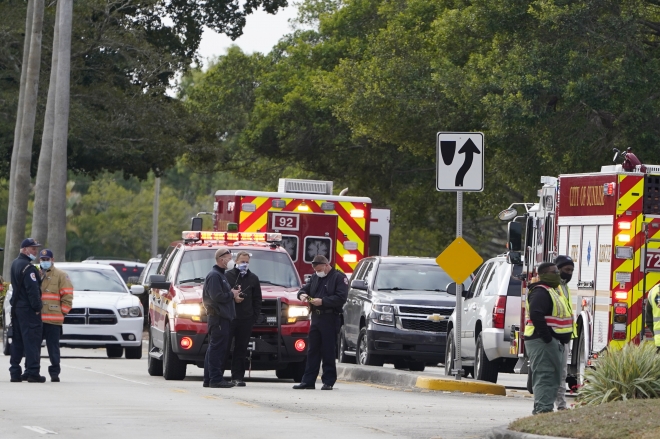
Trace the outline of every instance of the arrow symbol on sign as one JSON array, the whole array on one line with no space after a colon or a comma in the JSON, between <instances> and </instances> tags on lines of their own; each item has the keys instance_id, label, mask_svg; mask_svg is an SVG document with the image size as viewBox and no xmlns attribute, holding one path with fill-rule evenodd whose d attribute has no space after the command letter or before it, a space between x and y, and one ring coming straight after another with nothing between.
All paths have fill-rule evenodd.
<instances>
[{"instance_id":1,"label":"arrow symbol on sign","mask_svg":"<svg viewBox=\"0 0 660 439\"><path fill-rule=\"evenodd\" d=\"M458 152L458 154L465 154L465 160L463 164L457 173L455 181L455 187L462 187L464 178L467 173L471 167L473 162L474 154L480 154L479 150L472 140L469 138L463 146Z\"/></svg>"}]
</instances>

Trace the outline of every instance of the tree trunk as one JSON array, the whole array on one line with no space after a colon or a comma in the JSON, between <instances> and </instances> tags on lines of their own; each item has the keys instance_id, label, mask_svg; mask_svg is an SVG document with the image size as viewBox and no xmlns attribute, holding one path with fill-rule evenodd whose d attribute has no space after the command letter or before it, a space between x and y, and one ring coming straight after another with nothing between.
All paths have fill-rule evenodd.
<instances>
[{"instance_id":1,"label":"tree trunk","mask_svg":"<svg viewBox=\"0 0 660 439\"><path fill-rule=\"evenodd\" d=\"M48 207L49 217L47 240L56 260L65 262L66 256L66 216L67 152L70 86L71 42L73 7L73 0L59 0L59 10L58 25L59 29L58 40L59 44L57 70L57 82L55 102L55 116L53 134L53 144Z\"/></svg>"},{"instance_id":2,"label":"tree trunk","mask_svg":"<svg viewBox=\"0 0 660 439\"><path fill-rule=\"evenodd\" d=\"M18 242L12 246L11 238L12 222L12 216L13 210L11 206L15 183L15 176L23 117L26 80L32 30L32 26L34 11L34 0L29 0L28 3L26 17L26 25L19 92L19 97L12 153L10 170L9 191L9 205L7 217L7 223L4 252L3 269L4 277L8 279L11 263L17 252Z\"/></svg>"},{"instance_id":3,"label":"tree trunk","mask_svg":"<svg viewBox=\"0 0 660 439\"><path fill-rule=\"evenodd\" d=\"M39 242L45 242L47 237L48 223L48 208L51 167L53 144L53 134L55 115L55 104L57 69L59 50L59 29L58 25L60 6L58 1L56 10L53 43L52 60L43 133L36 180L35 189L35 198L33 212L32 232L31 236Z\"/></svg>"}]
</instances>

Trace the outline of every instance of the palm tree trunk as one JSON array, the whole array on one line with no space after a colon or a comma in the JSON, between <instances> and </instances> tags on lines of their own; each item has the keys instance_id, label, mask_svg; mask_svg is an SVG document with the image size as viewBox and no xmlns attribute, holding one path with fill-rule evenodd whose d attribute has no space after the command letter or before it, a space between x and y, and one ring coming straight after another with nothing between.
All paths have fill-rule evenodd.
<instances>
[{"instance_id":1,"label":"palm tree trunk","mask_svg":"<svg viewBox=\"0 0 660 439\"><path fill-rule=\"evenodd\" d=\"M59 11L58 24L59 29L58 38L59 42L57 70L57 82L55 102L55 116L53 134L53 144L48 207L49 219L47 239L57 261L66 261L66 206L67 161L68 122L69 116L70 86L71 40L73 8L73 0L59 0L61 10Z\"/></svg>"},{"instance_id":2,"label":"palm tree trunk","mask_svg":"<svg viewBox=\"0 0 660 439\"><path fill-rule=\"evenodd\" d=\"M27 77L27 69L29 56L33 17L34 13L34 0L29 0L28 3L26 17L26 25L19 92L19 97L11 161L9 187L9 207L7 217L7 223L3 264L3 273L6 277L9 272L12 260L16 256L18 244L14 243L13 247L11 241L12 219L13 210L11 207L11 203L13 196L15 181L16 164L20 142L20 135L22 126L24 106L25 89Z\"/></svg>"},{"instance_id":3,"label":"palm tree trunk","mask_svg":"<svg viewBox=\"0 0 660 439\"><path fill-rule=\"evenodd\" d=\"M43 134L40 153L35 188L35 198L33 211L32 232L31 236L39 242L45 242L47 237L48 223L48 209L51 165L53 146L53 135L55 115L55 103L58 59L59 51L59 28L58 24L60 7L61 2L58 2L56 10L53 43L52 60Z\"/></svg>"}]
</instances>

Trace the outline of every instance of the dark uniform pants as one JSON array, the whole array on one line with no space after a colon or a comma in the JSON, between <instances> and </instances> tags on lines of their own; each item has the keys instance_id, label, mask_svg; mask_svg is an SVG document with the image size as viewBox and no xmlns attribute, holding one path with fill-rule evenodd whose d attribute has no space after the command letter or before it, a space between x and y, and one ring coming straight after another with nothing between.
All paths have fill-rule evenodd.
<instances>
[{"instance_id":1,"label":"dark uniform pants","mask_svg":"<svg viewBox=\"0 0 660 439\"><path fill-rule=\"evenodd\" d=\"M243 380L245 376L247 351L251 335L253 324L252 318L247 319L236 319L231 322L231 326L227 354L224 365L231 367L231 375L233 380ZM232 339L234 339L233 355L232 356L231 343ZM228 363L231 354L231 364Z\"/></svg>"},{"instance_id":2,"label":"dark uniform pants","mask_svg":"<svg viewBox=\"0 0 660 439\"><path fill-rule=\"evenodd\" d=\"M331 314L312 314L308 343L308 351L306 367L301 383L313 386L316 381L322 361L323 363L323 373L321 379L324 384L331 386L335 384L337 377L335 358L337 339L337 335L340 325L340 316L333 313Z\"/></svg>"},{"instance_id":3,"label":"dark uniform pants","mask_svg":"<svg viewBox=\"0 0 660 439\"><path fill-rule=\"evenodd\" d=\"M25 356L26 372L29 376L40 376L40 356L42 336L42 325L41 315L29 308L20 307L12 308L12 321L13 333L11 347L10 366L9 370L12 378L18 378L22 373L20 362Z\"/></svg>"},{"instance_id":4,"label":"dark uniform pants","mask_svg":"<svg viewBox=\"0 0 660 439\"><path fill-rule=\"evenodd\" d=\"M204 372L204 382L214 383L222 381L223 377L222 373L224 369L223 365L227 350L229 339L230 325L231 321L217 316L208 316L208 347L206 352Z\"/></svg>"},{"instance_id":5,"label":"dark uniform pants","mask_svg":"<svg viewBox=\"0 0 660 439\"><path fill-rule=\"evenodd\" d=\"M534 394L534 405L533 414L545 413L553 411L561 376L563 356L565 346L554 337L550 343L546 343L540 339L525 340L525 349L530 361L530 367L532 371L532 382Z\"/></svg>"},{"instance_id":6,"label":"dark uniform pants","mask_svg":"<svg viewBox=\"0 0 660 439\"><path fill-rule=\"evenodd\" d=\"M62 326L47 323L43 323L43 339L45 339L51 365L49 366L48 370L50 377L58 377L61 371L60 362L60 346L59 344L62 331Z\"/></svg>"}]
</instances>

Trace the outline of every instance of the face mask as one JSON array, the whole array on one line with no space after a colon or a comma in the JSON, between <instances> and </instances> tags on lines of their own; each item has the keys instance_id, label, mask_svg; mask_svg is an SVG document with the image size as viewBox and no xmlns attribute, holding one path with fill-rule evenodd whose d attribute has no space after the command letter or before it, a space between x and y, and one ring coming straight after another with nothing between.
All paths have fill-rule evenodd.
<instances>
[{"instance_id":1,"label":"face mask","mask_svg":"<svg viewBox=\"0 0 660 439\"><path fill-rule=\"evenodd\" d=\"M28 252L27 256L31 259L29 260L34 261L36 259L36 255L30 254Z\"/></svg>"},{"instance_id":2,"label":"face mask","mask_svg":"<svg viewBox=\"0 0 660 439\"><path fill-rule=\"evenodd\" d=\"M569 283L570 282L572 278L572 274L569 274L564 272L560 272L560 276L562 280L563 280L567 283Z\"/></svg>"},{"instance_id":3,"label":"face mask","mask_svg":"<svg viewBox=\"0 0 660 439\"><path fill-rule=\"evenodd\" d=\"M243 276L247 272L249 265L248 263L242 263L237 266L239 270Z\"/></svg>"},{"instance_id":4,"label":"face mask","mask_svg":"<svg viewBox=\"0 0 660 439\"><path fill-rule=\"evenodd\" d=\"M50 261L41 261L40 264L40 268L44 270L48 270L51 268L52 264L52 262Z\"/></svg>"},{"instance_id":5,"label":"face mask","mask_svg":"<svg viewBox=\"0 0 660 439\"><path fill-rule=\"evenodd\" d=\"M316 272L316 275L320 278L324 278L328 274L323 271L320 272Z\"/></svg>"},{"instance_id":6,"label":"face mask","mask_svg":"<svg viewBox=\"0 0 660 439\"><path fill-rule=\"evenodd\" d=\"M227 270L232 270L234 268L235 264L234 260L232 259L231 259L227 262L226 267Z\"/></svg>"},{"instance_id":7,"label":"face mask","mask_svg":"<svg viewBox=\"0 0 660 439\"><path fill-rule=\"evenodd\" d=\"M561 278L559 274L555 273L544 273L539 276L540 282L545 284L553 288L555 288L559 286Z\"/></svg>"}]
</instances>

